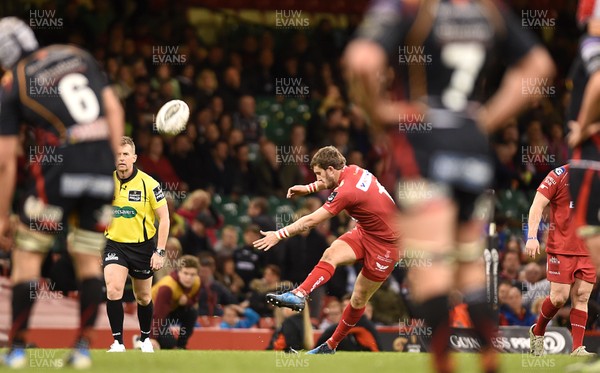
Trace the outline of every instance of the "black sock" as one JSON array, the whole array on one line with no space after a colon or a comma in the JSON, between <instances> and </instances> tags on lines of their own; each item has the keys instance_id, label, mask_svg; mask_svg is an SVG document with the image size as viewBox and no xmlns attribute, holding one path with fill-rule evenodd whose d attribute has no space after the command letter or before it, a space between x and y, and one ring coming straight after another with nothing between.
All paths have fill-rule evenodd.
<instances>
[{"instance_id":1,"label":"black sock","mask_svg":"<svg viewBox=\"0 0 600 373\"><path fill-rule=\"evenodd\" d=\"M25 333L27 329L32 307L37 297L38 285L38 281L29 281L13 285L12 292L12 325L10 333L10 339L12 347L25 347Z\"/></svg>"},{"instance_id":2,"label":"black sock","mask_svg":"<svg viewBox=\"0 0 600 373\"><path fill-rule=\"evenodd\" d=\"M83 280L80 284L80 323L79 340L77 343L77 348L86 348L89 344L91 339L91 335L97 317L99 304L103 301L104 297L103 291L104 281L98 278L89 278Z\"/></svg>"},{"instance_id":3,"label":"black sock","mask_svg":"<svg viewBox=\"0 0 600 373\"><path fill-rule=\"evenodd\" d=\"M487 302L486 290L484 288L466 293L464 294L464 300L468 307L468 311L475 330L482 343L482 347L492 347L492 339L495 335L496 325L493 312L491 307Z\"/></svg>"},{"instance_id":4,"label":"black sock","mask_svg":"<svg viewBox=\"0 0 600 373\"><path fill-rule=\"evenodd\" d=\"M449 304L447 296L437 296L427 300L416 307L416 311L417 317L423 318L425 322L431 330L431 342L430 347L435 356L438 357L445 355L449 353L449 339L450 335L449 320Z\"/></svg>"},{"instance_id":5,"label":"black sock","mask_svg":"<svg viewBox=\"0 0 600 373\"><path fill-rule=\"evenodd\" d=\"M123 331L124 313L122 301L121 299L117 300L107 300L107 312L112 332L113 338L121 344L123 344Z\"/></svg>"},{"instance_id":6,"label":"black sock","mask_svg":"<svg viewBox=\"0 0 600 373\"><path fill-rule=\"evenodd\" d=\"M151 330L153 311L153 305L152 301L145 306L141 306L143 305L138 304L137 310L140 328L141 332L140 341L142 342L149 337Z\"/></svg>"}]
</instances>

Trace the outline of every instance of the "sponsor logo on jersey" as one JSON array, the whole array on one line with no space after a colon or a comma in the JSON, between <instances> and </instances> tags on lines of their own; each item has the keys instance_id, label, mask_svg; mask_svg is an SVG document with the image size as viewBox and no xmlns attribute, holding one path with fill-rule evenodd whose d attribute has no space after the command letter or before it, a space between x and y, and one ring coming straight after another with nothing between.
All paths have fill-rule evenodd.
<instances>
[{"instance_id":1,"label":"sponsor logo on jersey","mask_svg":"<svg viewBox=\"0 0 600 373\"><path fill-rule=\"evenodd\" d=\"M160 186L161 185L157 185L153 190L154 195L157 202L158 202L165 198L164 194Z\"/></svg>"},{"instance_id":2,"label":"sponsor logo on jersey","mask_svg":"<svg viewBox=\"0 0 600 373\"><path fill-rule=\"evenodd\" d=\"M114 261L119 259L116 253L108 253L105 258L105 261Z\"/></svg>"},{"instance_id":3,"label":"sponsor logo on jersey","mask_svg":"<svg viewBox=\"0 0 600 373\"><path fill-rule=\"evenodd\" d=\"M560 264L560 260L556 257L551 257L549 261L552 264Z\"/></svg>"},{"instance_id":4,"label":"sponsor logo on jersey","mask_svg":"<svg viewBox=\"0 0 600 373\"><path fill-rule=\"evenodd\" d=\"M336 191L335 191L331 193L327 199L327 203L328 201L329 203L333 202L334 198L335 198L338 192Z\"/></svg>"},{"instance_id":5,"label":"sponsor logo on jersey","mask_svg":"<svg viewBox=\"0 0 600 373\"><path fill-rule=\"evenodd\" d=\"M130 190L128 196L128 200L132 202L140 202L142 199L140 190Z\"/></svg>"},{"instance_id":6,"label":"sponsor logo on jersey","mask_svg":"<svg viewBox=\"0 0 600 373\"><path fill-rule=\"evenodd\" d=\"M559 176L565 172L565 168L563 167L559 167L555 169L554 170L555 174L558 176Z\"/></svg>"},{"instance_id":7,"label":"sponsor logo on jersey","mask_svg":"<svg viewBox=\"0 0 600 373\"><path fill-rule=\"evenodd\" d=\"M384 271L388 268L389 268L389 265L385 265L385 266L381 264L378 262L376 262L376 269L383 272Z\"/></svg>"},{"instance_id":8,"label":"sponsor logo on jersey","mask_svg":"<svg viewBox=\"0 0 600 373\"><path fill-rule=\"evenodd\" d=\"M114 206L113 209L113 217L116 218L122 217L125 218L133 218L136 216L137 212L133 207L129 206L120 207L118 206Z\"/></svg>"}]
</instances>

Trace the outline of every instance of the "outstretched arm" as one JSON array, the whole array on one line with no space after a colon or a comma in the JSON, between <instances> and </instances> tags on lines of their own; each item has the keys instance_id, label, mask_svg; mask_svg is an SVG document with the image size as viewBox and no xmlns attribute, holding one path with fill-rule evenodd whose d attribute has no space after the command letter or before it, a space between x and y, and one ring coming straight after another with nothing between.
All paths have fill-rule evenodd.
<instances>
[{"instance_id":1,"label":"outstretched arm","mask_svg":"<svg viewBox=\"0 0 600 373\"><path fill-rule=\"evenodd\" d=\"M297 196L303 196L309 194L318 192L327 188L322 181L316 181L306 185L295 185L289 188L287 194L286 198L291 198Z\"/></svg>"},{"instance_id":2,"label":"outstretched arm","mask_svg":"<svg viewBox=\"0 0 600 373\"><path fill-rule=\"evenodd\" d=\"M293 223L277 231L269 231L265 232L261 231L264 237L253 242L253 246L258 249L266 251L278 243L281 239L290 237L312 228L334 216L324 208L321 207L312 213L302 217Z\"/></svg>"}]
</instances>

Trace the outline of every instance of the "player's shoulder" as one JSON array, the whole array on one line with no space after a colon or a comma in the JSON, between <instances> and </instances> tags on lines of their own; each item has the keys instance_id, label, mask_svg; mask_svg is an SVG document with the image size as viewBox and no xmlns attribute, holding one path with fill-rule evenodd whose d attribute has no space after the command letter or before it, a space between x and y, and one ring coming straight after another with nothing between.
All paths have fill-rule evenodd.
<instances>
[{"instance_id":1,"label":"player's shoulder","mask_svg":"<svg viewBox=\"0 0 600 373\"><path fill-rule=\"evenodd\" d=\"M551 175L555 178L559 178L561 179L567 177L569 170L569 165L565 165L558 167L553 170L548 174Z\"/></svg>"}]
</instances>

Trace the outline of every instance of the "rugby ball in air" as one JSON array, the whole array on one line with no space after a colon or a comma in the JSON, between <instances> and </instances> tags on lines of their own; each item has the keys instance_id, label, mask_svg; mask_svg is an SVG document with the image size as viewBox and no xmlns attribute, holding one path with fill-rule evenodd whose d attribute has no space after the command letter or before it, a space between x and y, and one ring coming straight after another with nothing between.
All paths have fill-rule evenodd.
<instances>
[{"instance_id":1,"label":"rugby ball in air","mask_svg":"<svg viewBox=\"0 0 600 373\"><path fill-rule=\"evenodd\" d=\"M171 100L164 104L160 109L156 117L155 123L157 131L161 133L173 135L178 134L186 128L190 113L188 105L183 100Z\"/></svg>"}]
</instances>

